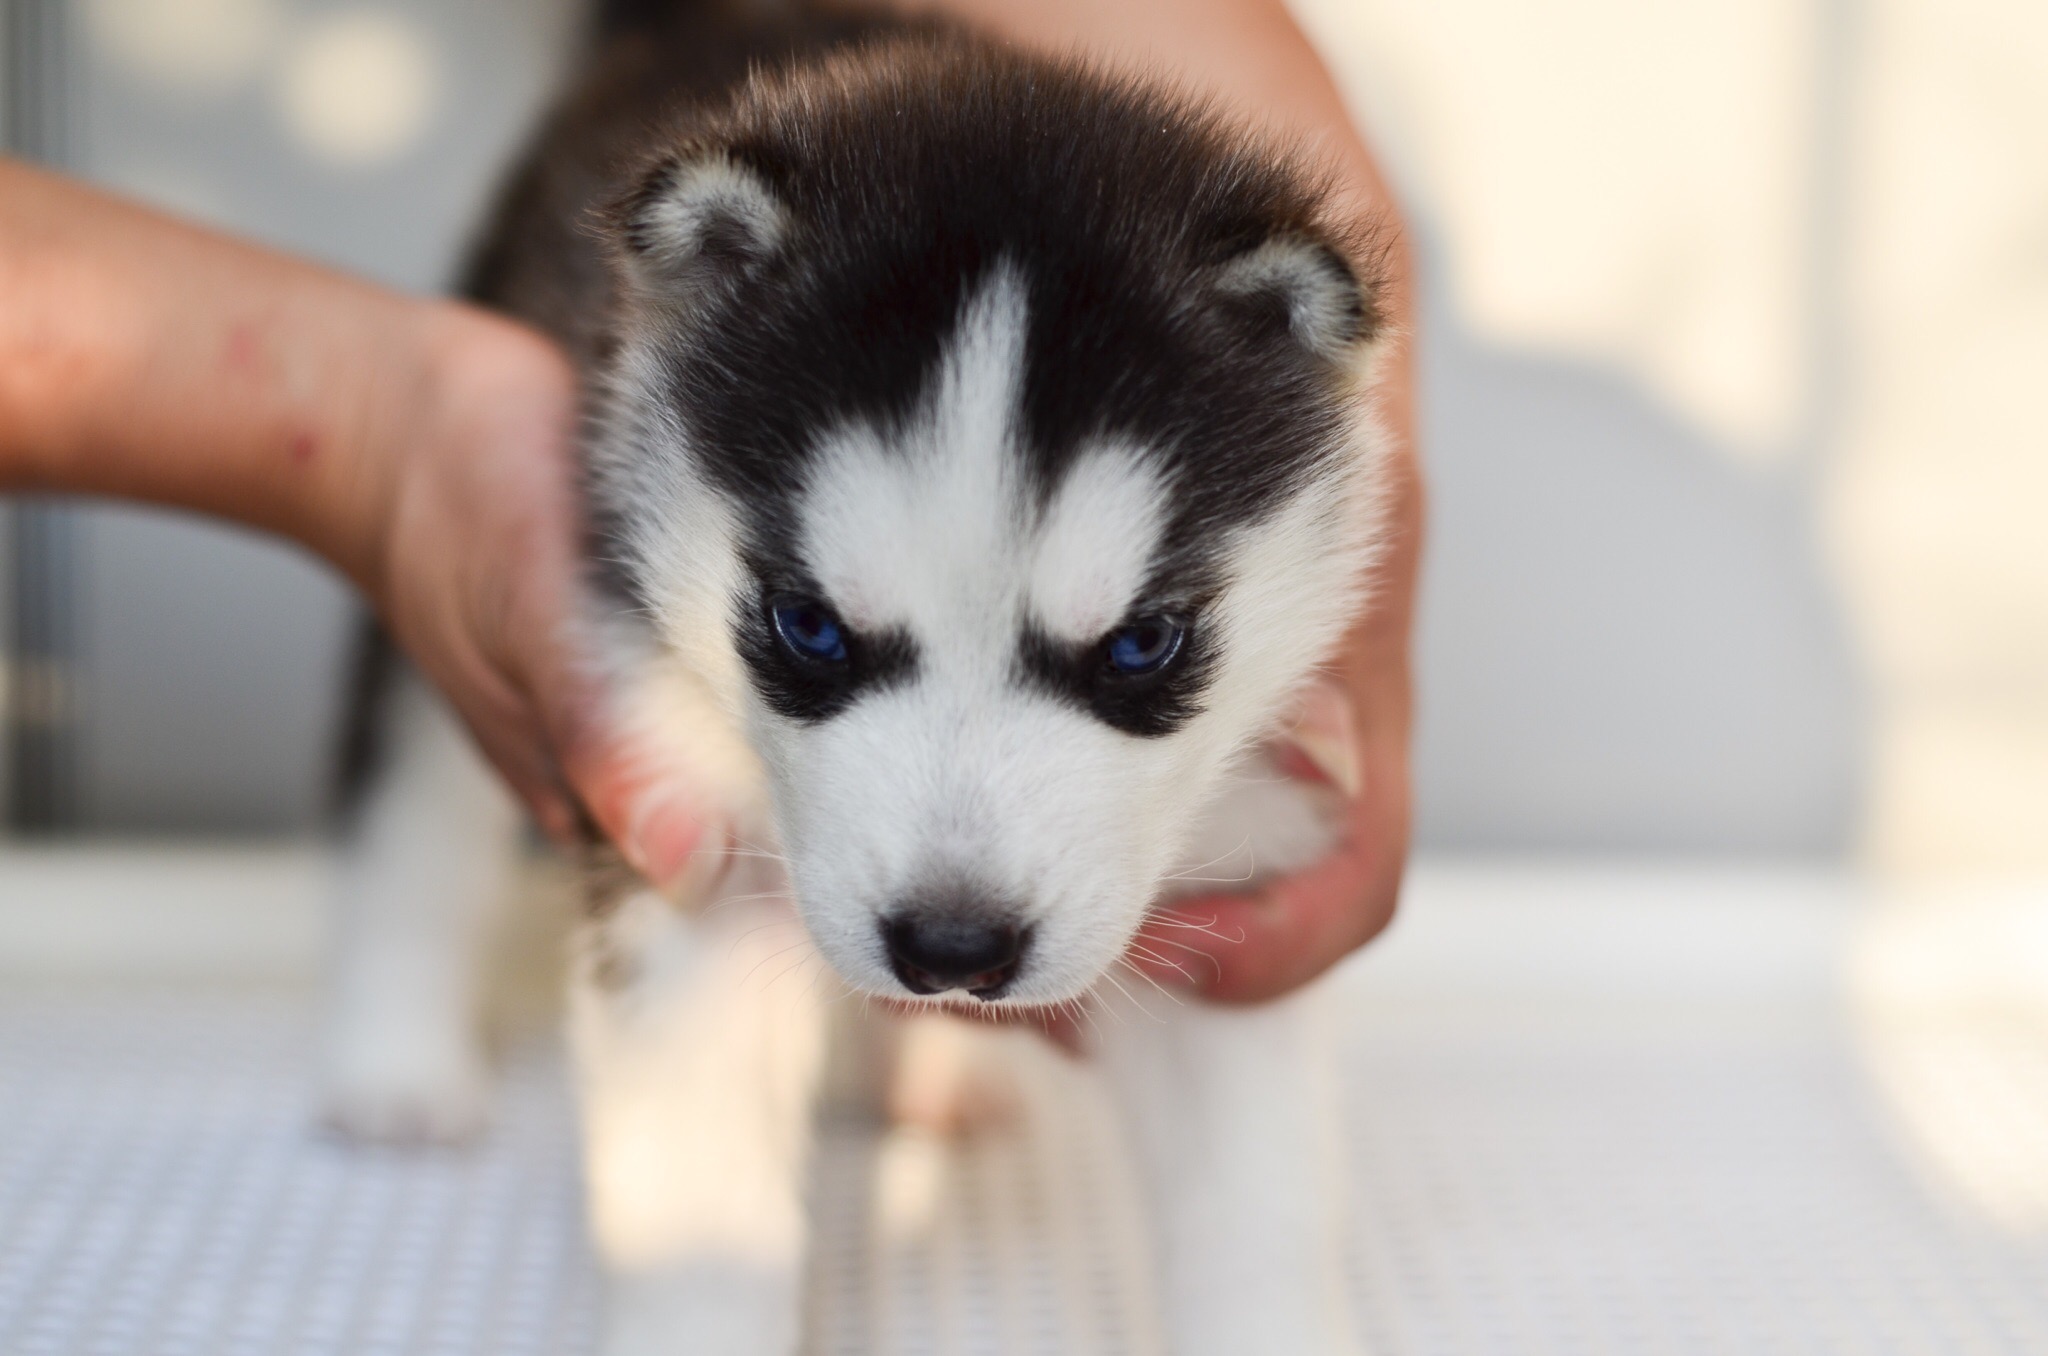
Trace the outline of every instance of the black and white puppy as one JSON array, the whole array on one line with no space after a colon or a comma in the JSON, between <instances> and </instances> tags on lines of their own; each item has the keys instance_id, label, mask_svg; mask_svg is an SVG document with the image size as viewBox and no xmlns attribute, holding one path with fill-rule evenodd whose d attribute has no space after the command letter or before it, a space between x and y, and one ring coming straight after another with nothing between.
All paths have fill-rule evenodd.
<instances>
[{"instance_id":1,"label":"black and white puppy","mask_svg":"<svg viewBox=\"0 0 2048 1356\"><path fill-rule=\"evenodd\" d=\"M476 271L476 295L555 334L586 374L595 626L637 723L693 767L710 831L695 866L666 894L608 874L585 923L571 1005L596 1233L612 1275L610 1351L795 1352L809 1120L846 1005L821 981L769 990L772 975L815 954L846 989L905 1000L1022 1007L1129 1004L1114 975L1157 904L1191 866L1240 852L1265 873L1306 864L1329 845L1327 793L1276 775L1263 754L1361 606L1377 540L1381 442L1367 399L1381 312L1314 178L1291 157L1164 88L943 29L798 9L764 19L686 5L678 16L616 34L514 179ZM1155 1003L1151 1019L1097 1023L1100 1058L1128 1117L1155 1211L1169 1349L1176 1354L1351 1351L1340 1290L1328 1072L1305 995L1253 1010ZM475 1120L481 1083L458 1019L471 985L459 951L496 890L516 821L415 687L398 695L399 744L366 808L335 1050L335 1114L374 1134L408 1112L449 1133Z\"/></svg>"}]
</instances>

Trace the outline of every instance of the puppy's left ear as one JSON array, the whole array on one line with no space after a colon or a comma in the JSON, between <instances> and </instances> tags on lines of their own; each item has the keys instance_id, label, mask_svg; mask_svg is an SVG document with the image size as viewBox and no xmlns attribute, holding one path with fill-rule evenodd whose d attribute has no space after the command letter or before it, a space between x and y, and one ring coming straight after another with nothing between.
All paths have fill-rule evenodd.
<instances>
[{"instance_id":1,"label":"puppy's left ear","mask_svg":"<svg viewBox=\"0 0 2048 1356\"><path fill-rule=\"evenodd\" d=\"M1312 353L1334 362L1346 361L1380 334L1383 324L1376 297L1338 250L1323 240L1305 235L1283 234L1268 239L1218 266L1215 285L1228 303L1281 328Z\"/></svg>"}]
</instances>

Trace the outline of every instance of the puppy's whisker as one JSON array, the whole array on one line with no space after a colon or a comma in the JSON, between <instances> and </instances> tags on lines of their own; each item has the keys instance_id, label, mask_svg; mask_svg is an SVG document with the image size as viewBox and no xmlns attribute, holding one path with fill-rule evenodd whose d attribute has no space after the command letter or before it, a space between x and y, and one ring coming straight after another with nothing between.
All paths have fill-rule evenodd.
<instances>
[{"instance_id":1,"label":"puppy's whisker","mask_svg":"<svg viewBox=\"0 0 2048 1356\"><path fill-rule=\"evenodd\" d=\"M836 973L822 955L813 951L811 958L814 963L810 981L806 984L805 997L811 997L817 994L821 986L836 981ZM843 990L838 994L825 1000L829 1005L845 995Z\"/></svg>"},{"instance_id":2,"label":"puppy's whisker","mask_svg":"<svg viewBox=\"0 0 2048 1356\"><path fill-rule=\"evenodd\" d=\"M1094 1006L1085 995L1062 1000L1054 1005L1055 1011L1078 1026L1083 1027L1093 1039L1100 1039L1100 1029L1093 1010Z\"/></svg>"},{"instance_id":3,"label":"puppy's whisker","mask_svg":"<svg viewBox=\"0 0 2048 1356\"><path fill-rule=\"evenodd\" d=\"M798 921L788 917L775 917L755 924L734 935L732 939L733 948L737 947L758 934L772 929L790 926Z\"/></svg>"},{"instance_id":4,"label":"puppy's whisker","mask_svg":"<svg viewBox=\"0 0 2048 1356\"><path fill-rule=\"evenodd\" d=\"M1205 862L1185 868L1184 872L1164 877L1168 881L1176 880L1195 879L1194 873L1202 872L1249 849L1250 845L1250 838L1248 834L1240 843L1231 849Z\"/></svg>"},{"instance_id":5,"label":"puppy's whisker","mask_svg":"<svg viewBox=\"0 0 2048 1356\"><path fill-rule=\"evenodd\" d=\"M780 971L763 986L762 993L771 990L782 980L817 958L814 953L801 955L793 962ZM796 996L800 999L803 995Z\"/></svg>"},{"instance_id":6,"label":"puppy's whisker","mask_svg":"<svg viewBox=\"0 0 2048 1356\"><path fill-rule=\"evenodd\" d=\"M1231 877L1223 877L1180 875L1164 877L1163 882L1198 884L1243 884L1253 879L1256 873L1248 870L1245 874Z\"/></svg>"},{"instance_id":7,"label":"puppy's whisker","mask_svg":"<svg viewBox=\"0 0 2048 1356\"><path fill-rule=\"evenodd\" d=\"M803 957L798 957L765 979L755 979L752 971L743 977L743 983L752 983L752 992L765 996L774 992L774 987L792 975L803 963ZM783 991L777 998L784 1008L791 1008L797 1001L797 995ZM763 957L762 966L773 960L777 957Z\"/></svg>"},{"instance_id":8,"label":"puppy's whisker","mask_svg":"<svg viewBox=\"0 0 2048 1356\"><path fill-rule=\"evenodd\" d=\"M1179 963L1134 942L1130 949L1136 954L1157 964L1173 970L1180 974L1192 984L1196 982L1192 973ZM1154 979L1149 975L1145 976L1149 979Z\"/></svg>"},{"instance_id":9,"label":"puppy's whisker","mask_svg":"<svg viewBox=\"0 0 2048 1356\"><path fill-rule=\"evenodd\" d=\"M1181 998L1165 987L1153 976L1146 973L1130 963L1127 959L1119 958L1117 964L1139 978L1143 980L1177 1007L1185 1006Z\"/></svg>"},{"instance_id":10,"label":"puppy's whisker","mask_svg":"<svg viewBox=\"0 0 2048 1356\"><path fill-rule=\"evenodd\" d=\"M1157 925L1183 929L1208 935L1232 944L1242 944L1247 938L1241 929L1234 938L1220 931L1216 925L1220 920L1214 916L1206 923L1196 923L1185 919L1175 918L1162 913L1153 913L1146 921L1145 926Z\"/></svg>"},{"instance_id":11,"label":"puppy's whisker","mask_svg":"<svg viewBox=\"0 0 2048 1356\"><path fill-rule=\"evenodd\" d=\"M1138 1000L1136 996L1117 979L1113 968L1103 972L1102 978L1115 987L1130 1006L1143 1016L1155 1021L1165 1020L1153 1013ZM1128 967L1120 958L1118 964Z\"/></svg>"},{"instance_id":12,"label":"puppy's whisker","mask_svg":"<svg viewBox=\"0 0 2048 1356\"><path fill-rule=\"evenodd\" d=\"M740 983L743 987L750 982L763 966L808 944L808 936L768 954L758 959L741 978Z\"/></svg>"},{"instance_id":13,"label":"puppy's whisker","mask_svg":"<svg viewBox=\"0 0 2048 1356\"><path fill-rule=\"evenodd\" d=\"M732 938L727 955L728 960L734 959L743 945L751 938L762 932L775 928L787 927L797 923L796 919L785 917L777 917L758 924L741 932Z\"/></svg>"},{"instance_id":14,"label":"puppy's whisker","mask_svg":"<svg viewBox=\"0 0 2048 1356\"><path fill-rule=\"evenodd\" d=\"M786 856L764 851L723 846L719 847L693 849L689 856L718 856L756 858L786 863Z\"/></svg>"},{"instance_id":15,"label":"puppy's whisker","mask_svg":"<svg viewBox=\"0 0 2048 1356\"><path fill-rule=\"evenodd\" d=\"M758 856L784 862L788 860L786 855L766 848L735 835L732 840L742 848Z\"/></svg>"},{"instance_id":16,"label":"puppy's whisker","mask_svg":"<svg viewBox=\"0 0 2048 1356\"><path fill-rule=\"evenodd\" d=\"M780 899L794 902L794 896L788 891L775 890L725 897L698 911L703 915L707 915L719 909L741 904L768 899Z\"/></svg>"},{"instance_id":17,"label":"puppy's whisker","mask_svg":"<svg viewBox=\"0 0 2048 1356\"><path fill-rule=\"evenodd\" d=\"M1149 920L1134 933L1134 938L1150 943L1171 947L1194 954L1203 955L1209 954L1200 948L1169 938L1152 935L1145 930L1153 920Z\"/></svg>"},{"instance_id":18,"label":"puppy's whisker","mask_svg":"<svg viewBox=\"0 0 2048 1356\"><path fill-rule=\"evenodd\" d=\"M1135 936L1148 942L1181 950L1206 962L1211 968L1215 979L1220 981L1223 973L1221 962L1212 954L1199 948L1166 938L1150 936L1141 929ZM1164 964L1171 965L1178 970L1181 966L1163 957L1154 957Z\"/></svg>"},{"instance_id":19,"label":"puppy's whisker","mask_svg":"<svg viewBox=\"0 0 2048 1356\"><path fill-rule=\"evenodd\" d=\"M838 992L826 1000L824 1005L828 1010L851 1004L856 999L866 997L862 992L842 985ZM865 1008L863 1008L863 1018L865 1015Z\"/></svg>"}]
</instances>

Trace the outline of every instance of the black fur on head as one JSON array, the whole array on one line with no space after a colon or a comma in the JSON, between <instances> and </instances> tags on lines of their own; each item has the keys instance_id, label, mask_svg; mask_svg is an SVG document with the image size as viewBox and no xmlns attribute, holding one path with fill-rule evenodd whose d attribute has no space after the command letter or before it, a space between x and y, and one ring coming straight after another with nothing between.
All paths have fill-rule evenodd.
<instances>
[{"instance_id":1,"label":"black fur on head","mask_svg":"<svg viewBox=\"0 0 2048 1356\"><path fill-rule=\"evenodd\" d=\"M1019 423L1034 482L1049 494L1077 453L1094 440L1124 440L1158 455L1173 499L1162 569L1200 571L1201 542L1264 511L1346 446L1355 353L1384 327L1377 282L1354 271L1359 241L1332 224L1321 179L1198 103L1139 81L948 34L872 42L749 79L721 106L684 109L631 182L600 214L629 315L660 330L664 388L659 392L715 481L752 517L755 552L787 558L781 525L819 433L861 419L885 429L911 417L966 303L999 267L1021 278L1030 316Z\"/></svg>"}]
</instances>

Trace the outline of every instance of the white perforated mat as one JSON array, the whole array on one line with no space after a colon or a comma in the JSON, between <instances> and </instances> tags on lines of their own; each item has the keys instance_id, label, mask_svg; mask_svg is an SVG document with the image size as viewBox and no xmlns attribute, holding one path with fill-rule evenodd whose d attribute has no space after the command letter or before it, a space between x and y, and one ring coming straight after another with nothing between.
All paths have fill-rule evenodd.
<instances>
[{"instance_id":1,"label":"white perforated mat","mask_svg":"<svg viewBox=\"0 0 2048 1356\"><path fill-rule=\"evenodd\" d=\"M1635 877L1589 886L1425 874L1399 940L1343 979L1358 1228L1352 1271L1370 1350L1390 1356L1549 1353L2048 1353L2048 1023L2022 992L1966 985L1969 1002L1888 958L1857 912L1826 891L1725 881L1674 889ZM364 1152L308 1130L306 1001L290 992L72 989L25 983L0 990L0 1351L10 1356L589 1352L596 1286L580 1234L571 1129L558 1058L542 1043L515 1053L492 1139L474 1152ZM1141 1346L1148 1327L1124 1214L1085 1098L1036 1118L1031 1136L960 1151L918 1139L830 1144L821 1203L820 1346L825 1353L1118 1353ZM1907 928L1911 957L1942 950Z\"/></svg>"}]
</instances>

